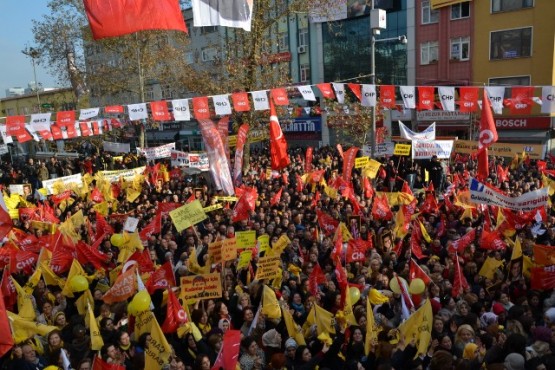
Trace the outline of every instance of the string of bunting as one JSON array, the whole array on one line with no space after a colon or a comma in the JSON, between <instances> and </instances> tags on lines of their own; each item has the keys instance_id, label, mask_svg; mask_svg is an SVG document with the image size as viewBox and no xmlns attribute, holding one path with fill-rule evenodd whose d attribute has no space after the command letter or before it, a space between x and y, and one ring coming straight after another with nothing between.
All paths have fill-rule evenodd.
<instances>
[{"instance_id":1,"label":"string of bunting","mask_svg":"<svg viewBox=\"0 0 555 370\"><path fill-rule=\"evenodd\" d=\"M266 90L196 97L188 99L163 100L146 103L129 104L125 108L122 104L103 107L103 115L127 115L130 121L137 121L151 118L155 121L184 121L209 119L215 115L224 116L232 114L232 109L236 112L251 111L251 101L255 111L270 110L269 98L278 106L290 106L289 93L296 89L303 99L310 102L317 102L314 86L324 99L335 100L341 104L345 104L345 97L348 93L346 85L363 107L375 107L379 105L386 109L403 109L431 110L438 109L446 111L475 112L480 108L479 97L481 89L487 91L494 113L501 114L504 107L509 108L512 115L530 115L534 103L541 105L541 114L555 114L555 86L487 86L483 87L471 86L411 86L377 85L333 82L291 87L282 87ZM10 137L14 136L20 143L34 139L38 141L38 135L47 140L58 140L84 136L100 135L105 130L121 127L121 121L116 118L94 120L101 114L100 107L80 109L78 118L75 111L60 111L56 113L56 121L51 121L52 113L44 113L32 114L29 123L24 115L11 116L5 117L6 125L0 125L0 131L5 143L13 142ZM396 96L402 97L402 107L397 106ZM510 98L506 98L508 89L510 89ZM167 105L171 103L171 111Z\"/></svg>"}]
</instances>

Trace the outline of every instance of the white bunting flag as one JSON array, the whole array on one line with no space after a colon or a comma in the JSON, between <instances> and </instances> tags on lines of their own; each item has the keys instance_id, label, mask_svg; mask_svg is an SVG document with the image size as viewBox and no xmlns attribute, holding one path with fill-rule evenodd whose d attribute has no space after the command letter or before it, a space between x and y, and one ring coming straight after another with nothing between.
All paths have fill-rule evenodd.
<instances>
[{"instance_id":1,"label":"white bunting flag","mask_svg":"<svg viewBox=\"0 0 555 370\"><path fill-rule=\"evenodd\" d=\"M173 115L175 120L178 121L190 121L191 119L191 115L189 106L188 101L190 100L186 99L180 99L176 100L171 101L173 109Z\"/></svg>"},{"instance_id":2,"label":"white bunting flag","mask_svg":"<svg viewBox=\"0 0 555 370\"><path fill-rule=\"evenodd\" d=\"M26 125L26 128L28 131L33 137L34 141L39 142L40 140L39 136L38 136L37 132L33 126L34 125Z\"/></svg>"},{"instance_id":3,"label":"white bunting flag","mask_svg":"<svg viewBox=\"0 0 555 370\"><path fill-rule=\"evenodd\" d=\"M438 92L440 100L441 103L444 111L455 111L455 88L449 86L445 87L443 86L439 86L438 88Z\"/></svg>"},{"instance_id":4,"label":"white bunting flag","mask_svg":"<svg viewBox=\"0 0 555 370\"><path fill-rule=\"evenodd\" d=\"M30 121L30 125L33 126L36 131L41 131L46 130L50 131L51 121L51 113L41 113L37 114L32 114L31 117Z\"/></svg>"},{"instance_id":5,"label":"white bunting flag","mask_svg":"<svg viewBox=\"0 0 555 370\"><path fill-rule=\"evenodd\" d=\"M316 98L312 88L310 85L303 85L297 87L298 91L302 94L304 100L311 101L316 101Z\"/></svg>"},{"instance_id":6,"label":"white bunting flag","mask_svg":"<svg viewBox=\"0 0 555 370\"><path fill-rule=\"evenodd\" d=\"M342 83L332 83L336 96L337 99L340 104L342 104L344 103L345 91L345 85Z\"/></svg>"},{"instance_id":7,"label":"white bunting flag","mask_svg":"<svg viewBox=\"0 0 555 370\"><path fill-rule=\"evenodd\" d=\"M542 88L541 109L541 113L547 114L551 114L555 113L555 87L553 86L543 86Z\"/></svg>"},{"instance_id":8,"label":"white bunting flag","mask_svg":"<svg viewBox=\"0 0 555 370\"><path fill-rule=\"evenodd\" d=\"M268 110L269 108L269 103L267 93L268 92L264 90L262 91L255 91L251 92L255 110Z\"/></svg>"},{"instance_id":9,"label":"white bunting flag","mask_svg":"<svg viewBox=\"0 0 555 370\"><path fill-rule=\"evenodd\" d=\"M418 140L419 141L434 141L436 137L436 123L434 122L428 127L423 131L418 133L413 131L406 126L400 121L398 121L399 125L401 139L402 138L412 141Z\"/></svg>"},{"instance_id":10,"label":"white bunting flag","mask_svg":"<svg viewBox=\"0 0 555 370\"><path fill-rule=\"evenodd\" d=\"M215 109L215 113L220 116L231 115L232 113L231 107L228 95L226 94L224 95L217 95L212 97Z\"/></svg>"},{"instance_id":11,"label":"white bunting flag","mask_svg":"<svg viewBox=\"0 0 555 370\"><path fill-rule=\"evenodd\" d=\"M363 84L361 87L361 105L365 107L375 107L376 105L377 98L376 91L376 86L374 85Z\"/></svg>"},{"instance_id":12,"label":"white bunting flag","mask_svg":"<svg viewBox=\"0 0 555 370\"><path fill-rule=\"evenodd\" d=\"M80 112L79 120L86 120L97 117L99 113L99 107L95 108L81 109Z\"/></svg>"},{"instance_id":13,"label":"white bunting flag","mask_svg":"<svg viewBox=\"0 0 555 370\"><path fill-rule=\"evenodd\" d=\"M503 103L505 92L505 86L485 86L485 92L486 90L489 98L490 98L491 106L495 114L502 114L503 107Z\"/></svg>"},{"instance_id":14,"label":"white bunting flag","mask_svg":"<svg viewBox=\"0 0 555 370\"><path fill-rule=\"evenodd\" d=\"M129 119L132 121L144 119L148 119L148 115L146 103L141 103L137 104L132 104L128 105L128 111Z\"/></svg>"},{"instance_id":15,"label":"white bunting flag","mask_svg":"<svg viewBox=\"0 0 555 370\"><path fill-rule=\"evenodd\" d=\"M311 107L303 107L305 115L309 115L311 111Z\"/></svg>"},{"instance_id":16,"label":"white bunting flag","mask_svg":"<svg viewBox=\"0 0 555 370\"><path fill-rule=\"evenodd\" d=\"M413 86L400 86L400 91L402 99L403 99L404 107L408 109L412 109L416 108L416 100L415 87Z\"/></svg>"},{"instance_id":17,"label":"white bunting flag","mask_svg":"<svg viewBox=\"0 0 555 370\"><path fill-rule=\"evenodd\" d=\"M6 125L0 125L0 136L1 136L4 143L6 144L13 143L13 141L12 137L7 135L6 129Z\"/></svg>"}]
</instances>

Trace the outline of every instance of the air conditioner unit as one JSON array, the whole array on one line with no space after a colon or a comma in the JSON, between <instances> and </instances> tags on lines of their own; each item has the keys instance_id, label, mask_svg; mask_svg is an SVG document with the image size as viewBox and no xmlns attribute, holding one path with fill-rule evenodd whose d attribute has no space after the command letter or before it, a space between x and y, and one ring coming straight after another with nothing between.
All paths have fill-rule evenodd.
<instances>
[{"instance_id":1,"label":"air conditioner unit","mask_svg":"<svg viewBox=\"0 0 555 370\"><path fill-rule=\"evenodd\" d=\"M305 46L300 46L297 48L297 52L300 54L306 53L307 49L307 47Z\"/></svg>"}]
</instances>

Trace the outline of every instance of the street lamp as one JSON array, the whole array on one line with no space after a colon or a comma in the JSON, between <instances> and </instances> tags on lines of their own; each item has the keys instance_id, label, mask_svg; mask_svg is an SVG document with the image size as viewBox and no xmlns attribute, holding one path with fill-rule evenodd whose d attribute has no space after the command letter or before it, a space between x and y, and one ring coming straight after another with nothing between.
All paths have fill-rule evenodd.
<instances>
[{"instance_id":1,"label":"street lamp","mask_svg":"<svg viewBox=\"0 0 555 370\"><path fill-rule=\"evenodd\" d=\"M34 61L40 57L40 51L37 49L32 47L26 46L26 48L21 52L25 55L31 58L33 69L35 86L34 86L36 94L38 106L38 111L41 112L41 106L39 90L39 84L37 80L36 67L36 61Z\"/></svg>"}]
</instances>

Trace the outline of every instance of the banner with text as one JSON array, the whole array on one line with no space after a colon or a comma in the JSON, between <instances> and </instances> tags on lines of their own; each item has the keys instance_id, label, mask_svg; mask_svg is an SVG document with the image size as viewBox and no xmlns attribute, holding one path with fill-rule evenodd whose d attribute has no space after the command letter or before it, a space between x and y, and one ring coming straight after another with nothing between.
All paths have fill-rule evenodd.
<instances>
[{"instance_id":1,"label":"banner with text","mask_svg":"<svg viewBox=\"0 0 555 370\"><path fill-rule=\"evenodd\" d=\"M521 156L524 151L531 159L544 159L544 145L539 144L511 143L506 143L496 142L488 147L488 155L507 157L512 158L516 155ZM472 154L478 150L478 141L460 140L455 141L453 152L457 153L466 154Z\"/></svg>"},{"instance_id":2,"label":"banner with text","mask_svg":"<svg viewBox=\"0 0 555 370\"><path fill-rule=\"evenodd\" d=\"M222 285L219 272L207 274L190 276L185 276L181 278L181 289L180 298L189 303L194 303L194 301L201 299L216 299L222 297Z\"/></svg>"},{"instance_id":3,"label":"banner with text","mask_svg":"<svg viewBox=\"0 0 555 370\"><path fill-rule=\"evenodd\" d=\"M54 188L54 184L61 182L65 186L71 185L75 185L78 187L83 187L82 175L80 174L73 175L47 180L42 181L43 187L47 189L49 195L56 195L56 191Z\"/></svg>"},{"instance_id":4,"label":"banner with text","mask_svg":"<svg viewBox=\"0 0 555 370\"><path fill-rule=\"evenodd\" d=\"M137 148L138 155L144 154L147 160L149 161L164 158L170 158L172 150L175 150L175 142L156 147L148 148Z\"/></svg>"},{"instance_id":5,"label":"banner with text","mask_svg":"<svg viewBox=\"0 0 555 370\"><path fill-rule=\"evenodd\" d=\"M120 178L122 178L126 181L132 181L136 175L142 175L146 167L144 166L131 169L121 170L99 171L102 176L108 181L112 183L119 181Z\"/></svg>"},{"instance_id":6,"label":"banner with text","mask_svg":"<svg viewBox=\"0 0 555 370\"><path fill-rule=\"evenodd\" d=\"M420 159L431 159L434 155L441 159L447 159L450 157L453 147L453 140L437 140L433 141L412 141L412 156L413 160Z\"/></svg>"},{"instance_id":7,"label":"banner with text","mask_svg":"<svg viewBox=\"0 0 555 370\"><path fill-rule=\"evenodd\" d=\"M548 201L548 187L543 188L525 193L517 197L509 197L491 189L484 184L473 178L470 178L470 200L475 203L482 204L491 205L518 211L530 211L539 207L546 206Z\"/></svg>"}]
</instances>

